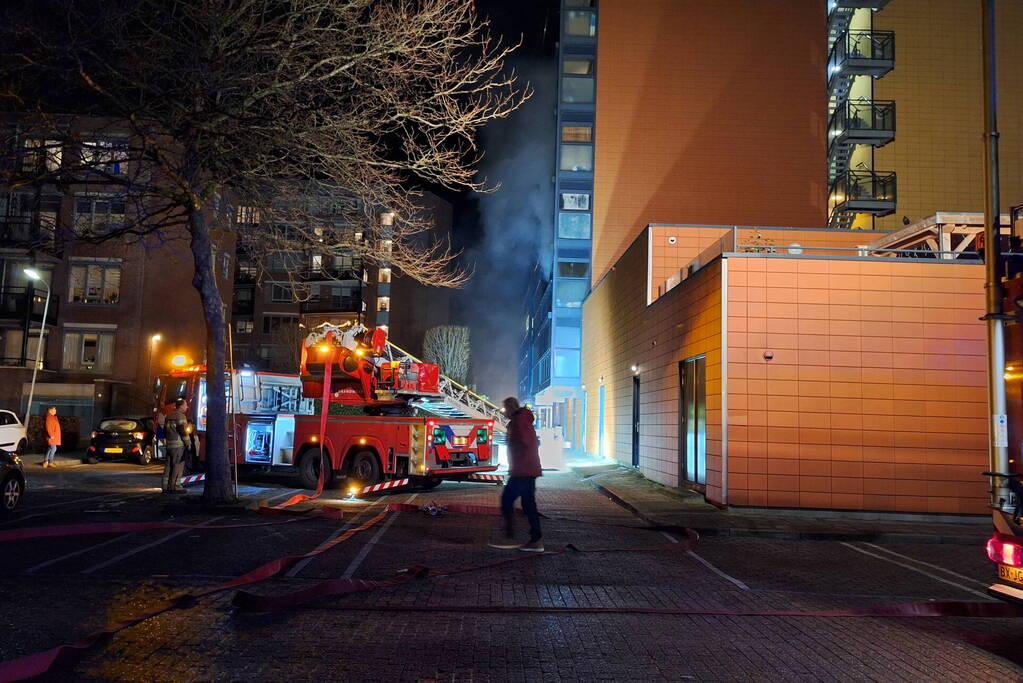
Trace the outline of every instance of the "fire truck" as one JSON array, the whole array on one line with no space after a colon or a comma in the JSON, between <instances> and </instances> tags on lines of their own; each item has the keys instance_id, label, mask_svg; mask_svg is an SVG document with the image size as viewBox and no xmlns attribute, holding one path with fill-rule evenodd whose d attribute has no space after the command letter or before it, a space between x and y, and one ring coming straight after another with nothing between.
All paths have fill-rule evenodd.
<instances>
[{"instance_id":1,"label":"fire truck","mask_svg":"<svg viewBox=\"0 0 1023 683\"><path fill-rule=\"evenodd\" d=\"M325 486L340 478L362 486L406 478L414 485L431 488L446 479L459 480L498 469L497 450L494 445L495 429L503 428L504 419L498 408L440 374L440 367L412 357L387 341L385 329L369 329L356 322L337 326L327 323L314 329L302 344L300 376L240 370L227 372L230 458L240 469L297 468L302 486L316 489L322 473ZM189 400L188 419L195 424L201 454L206 426L206 367L195 366L159 376L157 383L157 403L164 411L178 396ZM455 417L421 413L445 401L461 403L470 417ZM314 414L314 399L320 399L320 413Z\"/></svg>"}]
</instances>

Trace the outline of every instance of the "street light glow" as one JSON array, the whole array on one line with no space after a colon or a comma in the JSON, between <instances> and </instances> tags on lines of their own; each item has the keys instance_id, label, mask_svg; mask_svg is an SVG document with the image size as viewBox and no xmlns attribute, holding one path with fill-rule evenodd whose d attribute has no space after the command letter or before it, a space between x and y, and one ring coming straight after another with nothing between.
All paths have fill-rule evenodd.
<instances>
[{"instance_id":1,"label":"street light glow","mask_svg":"<svg viewBox=\"0 0 1023 683\"><path fill-rule=\"evenodd\" d=\"M23 272L29 278L34 281L37 281L41 279L41 276L38 271L32 268L25 268Z\"/></svg>"},{"instance_id":2,"label":"street light glow","mask_svg":"<svg viewBox=\"0 0 1023 683\"><path fill-rule=\"evenodd\" d=\"M172 357L171 362L172 366L181 367L187 363L187 358L183 355L179 354Z\"/></svg>"},{"instance_id":3,"label":"street light glow","mask_svg":"<svg viewBox=\"0 0 1023 683\"><path fill-rule=\"evenodd\" d=\"M161 334L153 334L151 337L151 342L154 343L158 342L162 340L162 338Z\"/></svg>"}]
</instances>

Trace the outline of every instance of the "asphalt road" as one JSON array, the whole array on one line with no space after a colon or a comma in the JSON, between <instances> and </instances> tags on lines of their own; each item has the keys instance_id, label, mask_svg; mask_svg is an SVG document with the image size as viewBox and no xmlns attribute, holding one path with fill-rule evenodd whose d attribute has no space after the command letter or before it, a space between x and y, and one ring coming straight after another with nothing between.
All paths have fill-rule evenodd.
<instances>
[{"instance_id":1,"label":"asphalt road","mask_svg":"<svg viewBox=\"0 0 1023 683\"><path fill-rule=\"evenodd\" d=\"M235 589L216 593L133 626L52 670L47 679L180 681L185 680L515 681L552 680L1023 680L1023 619L756 616L748 612L829 610L932 600L983 601L992 570L979 545L878 544L720 536L702 539L694 552L674 548L683 536L638 528L643 524L570 473L551 473L539 482L547 554L529 555L487 547L496 537L496 516L455 514L435 518L420 512L388 512L366 530L245 590L264 595L283 595L333 578L387 580L414 566L426 566L442 574L338 598L321 599L274 614L243 614L230 605ZM89 466L65 459L57 470L42 470L29 455L29 491L17 516L0 520L0 530L93 522L172 521L207 527L42 538L1 544L0 661L73 641L184 590L221 584L275 558L306 553L377 517L390 502L495 505L500 489L492 484L448 483L428 492L407 491L365 501L342 501L343 491L329 491L323 503L345 509L342 521L261 516L245 510L203 513L193 503L159 493L159 467L110 462ZM249 499L279 503L297 490L297 481L284 475L245 481L240 492ZM643 613L651 608L714 613ZM260 525L231 529L214 528L232 524ZM568 546L609 552L573 552Z\"/></svg>"}]
</instances>

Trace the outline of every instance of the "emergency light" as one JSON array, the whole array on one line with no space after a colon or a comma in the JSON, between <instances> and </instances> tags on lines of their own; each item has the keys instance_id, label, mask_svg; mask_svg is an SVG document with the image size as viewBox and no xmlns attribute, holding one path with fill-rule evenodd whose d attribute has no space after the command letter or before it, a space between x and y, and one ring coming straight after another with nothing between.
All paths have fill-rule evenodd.
<instances>
[{"instance_id":1,"label":"emergency light","mask_svg":"<svg viewBox=\"0 0 1023 683\"><path fill-rule=\"evenodd\" d=\"M478 444L486 444L488 439L487 428L477 428L476 432L477 440L476 438Z\"/></svg>"},{"instance_id":2,"label":"emergency light","mask_svg":"<svg viewBox=\"0 0 1023 683\"><path fill-rule=\"evenodd\" d=\"M441 444L445 443L446 439L446 435L445 430L441 427L435 427L433 431L434 442L437 444Z\"/></svg>"}]
</instances>

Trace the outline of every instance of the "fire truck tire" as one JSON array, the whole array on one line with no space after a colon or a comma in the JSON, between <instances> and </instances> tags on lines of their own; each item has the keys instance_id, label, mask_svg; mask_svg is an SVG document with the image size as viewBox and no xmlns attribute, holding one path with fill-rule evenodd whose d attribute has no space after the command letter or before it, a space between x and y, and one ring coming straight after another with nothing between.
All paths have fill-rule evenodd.
<instances>
[{"instance_id":1,"label":"fire truck tire","mask_svg":"<svg viewBox=\"0 0 1023 683\"><path fill-rule=\"evenodd\" d=\"M352 456L352 461L348 471L348 477L353 480L359 482L365 486L372 485L380 482L381 478L381 470L379 462L376 455L370 451L361 451Z\"/></svg>"},{"instance_id":2,"label":"fire truck tire","mask_svg":"<svg viewBox=\"0 0 1023 683\"><path fill-rule=\"evenodd\" d=\"M303 487L307 489L315 490L319 483L320 470L321 465L329 463L327 456L319 449L309 449L303 454L299 463L299 469L300 481ZM331 483L333 473L329 465L324 474L324 488L326 489Z\"/></svg>"}]
</instances>

